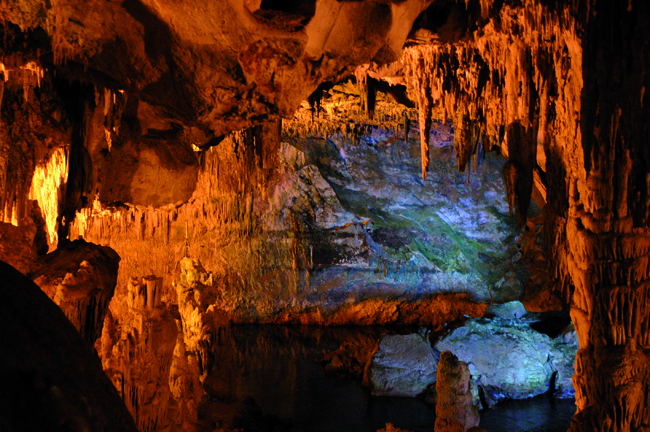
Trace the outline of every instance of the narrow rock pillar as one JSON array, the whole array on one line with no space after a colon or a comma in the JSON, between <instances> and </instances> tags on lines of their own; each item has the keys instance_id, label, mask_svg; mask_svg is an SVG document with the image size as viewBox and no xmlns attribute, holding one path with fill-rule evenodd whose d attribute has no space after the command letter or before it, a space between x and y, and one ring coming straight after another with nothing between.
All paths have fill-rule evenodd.
<instances>
[{"instance_id":1,"label":"narrow rock pillar","mask_svg":"<svg viewBox=\"0 0 650 432\"><path fill-rule=\"evenodd\" d=\"M449 351L444 351L441 355L438 366L436 388L437 394L435 432L464 432L473 427L478 426L480 418L477 409L472 402L472 394L469 383L470 377L469 369L466 363L462 362L453 354Z\"/></svg>"},{"instance_id":2,"label":"narrow rock pillar","mask_svg":"<svg viewBox=\"0 0 650 432\"><path fill-rule=\"evenodd\" d=\"M568 207L566 225L567 267L573 286L571 315L579 336L580 348L576 357L574 384L578 409L571 426L571 431L650 431L650 233L650 152L647 147L650 140L650 101L645 94L650 85L650 46L647 42L650 4L641 1L619 2L597 0L591 2L584 26L582 69L584 85L582 91L580 118L581 144L575 153L565 155L568 171Z\"/></svg>"}]
</instances>

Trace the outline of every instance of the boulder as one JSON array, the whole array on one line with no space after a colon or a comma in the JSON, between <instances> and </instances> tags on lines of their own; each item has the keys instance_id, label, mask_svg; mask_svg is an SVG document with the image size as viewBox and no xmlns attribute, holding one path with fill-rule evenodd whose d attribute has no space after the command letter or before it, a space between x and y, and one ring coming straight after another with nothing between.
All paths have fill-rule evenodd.
<instances>
[{"instance_id":1,"label":"boulder","mask_svg":"<svg viewBox=\"0 0 650 432\"><path fill-rule=\"evenodd\" d=\"M519 301L513 301L500 304L492 304L487 308L486 315L496 316L497 317L507 319L517 319L522 317L527 314L527 311L523 304Z\"/></svg>"},{"instance_id":2,"label":"boulder","mask_svg":"<svg viewBox=\"0 0 650 432\"><path fill-rule=\"evenodd\" d=\"M463 327L458 328L437 342L435 348L441 351L448 350L457 355L460 360L468 363L470 371L478 386L482 390L486 403L490 406L506 398L521 399L535 396L548 391L554 378L556 388L563 397L570 394L571 371L577 347L565 344L561 338L555 340L530 328L524 321L507 320L497 318L493 320L482 319L478 320L468 320Z\"/></svg>"},{"instance_id":3,"label":"boulder","mask_svg":"<svg viewBox=\"0 0 650 432\"><path fill-rule=\"evenodd\" d=\"M437 354L431 347L427 338L419 334L412 334L408 335L387 335L383 337L376 352L372 357L368 375L373 395L384 396L400 396L413 397L421 394L429 387L435 384L438 358Z\"/></svg>"}]
</instances>

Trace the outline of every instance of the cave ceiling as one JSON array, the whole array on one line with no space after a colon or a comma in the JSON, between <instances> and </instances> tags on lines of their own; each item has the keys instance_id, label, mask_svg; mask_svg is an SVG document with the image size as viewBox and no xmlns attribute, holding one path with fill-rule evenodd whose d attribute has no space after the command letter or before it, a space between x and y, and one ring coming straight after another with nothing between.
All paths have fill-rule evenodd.
<instances>
[{"instance_id":1,"label":"cave ceiling","mask_svg":"<svg viewBox=\"0 0 650 432\"><path fill-rule=\"evenodd\" d=\"M416 18L428 7L431 1L414 0L390 2L339 2L335 0L314 2L204 1L141 1L109 2L100 0L88 2L63 1L51 2L4 1L1 5L5 38L3 60L5 78L15 69L31 64L54 69L61 75L116 91L124 91L154 106L162 116L190 126L196 126L211 138L242 129L271 116L290 116L321 82L339 79L351 73L356 65L376 61L384 63L396 60Z\"/></svg>"}]
</instances>

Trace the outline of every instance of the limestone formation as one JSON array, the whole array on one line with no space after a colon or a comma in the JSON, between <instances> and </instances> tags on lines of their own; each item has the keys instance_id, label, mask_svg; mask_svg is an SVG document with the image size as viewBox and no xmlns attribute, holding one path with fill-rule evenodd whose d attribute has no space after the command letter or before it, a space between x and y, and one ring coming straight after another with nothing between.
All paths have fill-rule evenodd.
<instances>
[{"instance_id":1,"label":"limestone formation","mask_svg":"<svg viewBox=\"0 0 650 432\"><path fill-rule=\"evenodd\" d=\"M103 331L99 351L101 356L103 368L119 392L140 430L180 429L184 423L193 424L197 421L196 410L188 412L184 406L186 400L195 397L194 388L189 389L178 385L179 380L198 380L198 369L193 375L191 369L185 368L179 373L179 363L186 362L184 346L178 348L179 339L181 346L183 337L172 315L160 301L159 289L162 285L162 279L152 275L145 277L133 277L127 289L126 304L122 303L120 308L116 302L110 304L113 312L109 312Z\"/></svg>"},{"instance_id":2,"label":"limestone formation","mask_svg":"<svg viewBox=\"0 0 650 432\"><path fill-rule=\"evenodd\" d=\"M478 408L472 404L472 393L470 387L470 374L468 366L449 351L443 351L441 355L437 370L437 377L436 388L437 394L435 432L463 432L473 427L478 426L479 420Z\"/></svg>"},{"instance_id":3,"label":"limestone formation","mask_svg":"<svg viewBox=\"0 0 650 432\"><path fill-rule=\"evenodd\" d=\"M494 318L494 320L468 320L465 324L439 340L434 347L440 351L449 350L468 365L471 374L483 395L484 403L491 406L506 398L519 399L527 398L553 391L560 397L573 397L571 382L573 375L572 360L577 350L577 346L565 344L562 338L554 340L548 336L535 331L524 321Z\"/></svg>"},{"instance_id":4,"label":"limestone formation","mask_svg":"<svg viewBox=\"0 0 650 432\"><path fill-rule=\"evenodd\" d=\"M91 347L101 335L105 315L110 301L113 296L116 283L120 257L109 247L99 246L80 240L76 240L39 259L36 270L30 275L36 283L61 309Z\"/></svg>"},{"instance_id":5,"label":"limestone formation","mask_svg":"<svg viewBox=\"0 0 650 432\"><path fill-rule=\"evenodd\" d=\"M181 326L184 337L185 349L194 354L198 363L199 375L205 377L211 370L214 360L213 346L216 338L216 333L218 326L228 323L220 310L215 310L216 297L220 294L214 289L212 275L206 272L199 261L189 258L183 258L180 262L180 279L173 283L176 289L178 309L181 319Z\"/></svg>"},{"instance_id":6,"label":"limestone formation","mask_svg":"<svg viewBox=\"0 0 650 432\"><path fill-rule=\"evenodd\" d=\"M36 229L34 225L26 225L20 228L9 223L0 222L0 256L3 261L11 265L25 275L29 273L33 268L36 260L38 256L34 247L34 240Z\"/></svg>"}]
</instances>

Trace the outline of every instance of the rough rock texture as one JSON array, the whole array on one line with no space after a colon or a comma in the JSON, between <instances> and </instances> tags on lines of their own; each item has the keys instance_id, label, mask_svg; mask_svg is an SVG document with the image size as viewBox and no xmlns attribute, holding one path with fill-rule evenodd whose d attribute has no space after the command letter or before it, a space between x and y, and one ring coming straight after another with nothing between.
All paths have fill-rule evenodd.
<instances>
[{"instance_id":1,"label":"rough rock texture","mask_svg":"<svg viewBox=\"0 0 650 432\"><path fill-rule=\"evenodd\" d=\"M368 379L373 395L382 396L401 396L416 397L435 384L438 359L437 353L432 349L427 337L419 334L409 335L386 335L382 339L377 350L372 357L368 372Z\"/></svg>"},{"instance_id":2,"label":"rough rock texture","mask_svg":"<svg viewBox=\"0 0 650 432\"><path fill-rule=\"evenodd\" d=\"M25 275L31 271L38 256L34 247L34 236L36 229L34 225L26 225L20 228L9 223L0 222L0 256L2 260L11 265Z\"/></svg>"},{"instance_id":3,"label":"rough rock texture","mask_svg":"<svg viewBox=\"0 0 650 432\"><path fill-rule=\"evenodd\" d=\"M101 334L105 316L116 286L120 257L109 247L99 246L80 240L76 240L43 257L38 261L36 270L29 275L35 282L61 309L87 342L92 346Z\"/></svg>"},{"instance_id":4,"label":"rough rock texture","mask_svg":"<svg viewBox=\"0 0 650 432\"><path fill-rule=\"evenodd\" d=\"M277 115L288 117L321 82L349 75L355 65L373 60L379 67L363 66L356 87L364 96L365 112L377 118L375 79L407 85L407 92L418 104L420 178L431 178L431 115L454 120L457 166L468 173L483 149L497 149L508 158L507 183L519 226L526 226L531 197L544 204L544 234L553 277L561 303L570 303L581 345L575 379L579 411L574 430L608 429L612 431L649 428L648 293L648 125L650 113L645 97L649 85L648 5L644 0L498 1L435 2L412 0L397 2L342 2L327 0L268 9L268 2L230 0L221 2L131 1L53 2L6 0L1 2L3 43L0 51L0 206L3 222L25 227L31 199L37 199L51 247L66 236L79 209L72 236L84 235L79 227L88 221L88 236L107 244L109 237L132 267L119 276L122 292L130 275L148 273L149 260L166 282L182 253L176 253L185 220L201 221L191 225L194 252L210 270L238 292L229 299L242 299L241 293L253 293L242 316L264 316L263 320L319 323L399 321L410 312L400 301L385 307L355 297L348 311L323 315L285 300L282 314L265 300L278 297L276 289L266 289L269 279L290 291L282 300L294 298L313 273L308 229L292 229L294 235L262 240L250 209L264 207L278 139L261 139ZM344 236L363 253L363 228L357 223L329 233L337 240ZM195 184L203 199L178 211L182 203L164 201L188 199ZM411 29L411 42L398 62L384 68L380 65L396 59ZM314 223L313 217L289 217L290 224ZM183 179L177 190L166 180L172 172ZM215 164L214 145L228 149ZM250 126L235 140L224 134ZM154 241L164 245L156 256L150 255ZM199 166L214 175L194 178ZM261 263L259 251L279 259ZM330 264L342 257L318 253ZM342 127L358 137L359 125ZM96 197L98 217L88 217ZM416 322L432 310L415 311Z\"/></svg>"},{"instance_id":5,"label":"rough rock texture","mask_svg":"<svg viewBox=\"0 0 650 432\"><path fill-rule=\"evenodd\" d=\"M470 387L470 372L467 364L459 360L455 355L448 351L441 352L438 366L436 388L437 394L435 431L440 432L463 432L478 425L480 419L477 408L472 402L472 393Z\"/></svg>"},{"instance_id":6,"label":"rough rock texture","mask_svg":"<svg viewBox=\"0 0 650 432\"><path fill-rule=\"evenodd\" d=\"M329 279L335 277L348 279L347 285L369 291L380 285L389 286L393 289L424 294L444 292L466 292L477 301L505 301L518 298L522 290L522 276L515 271L516 266L525 274L524 266L514 265L521 257L511 238L518 232L507 216L507 208L500 171L504 160L493 154L485 154L471 182L456 172L453 132L450 126L435 121L430 140L433 169L427 181L419 179L419 156L411 142L398 139L398 134L386 127L394 117L395 106L377 103L377 122L361 124L365 130L349 140L342 132L330 132L327 140L315 138L291 140L300 148L304 149L306 161L317 166L345 209L370 221L364 226L369 235L367 239L368 258L347 264L349 271L339 276L340 270L335 268L322 273ZM322 130L353 113L350 107L344 112L323 115L313 122ZM332 98L323 102L324 107L343 105ZM382 270L379 275L363 275L378 268ZM304 115L301 110L296 117Z\"/></svg>"},{"instance_id":7,"label":"rough rock texture","mask_svg":"<svg viewBox=\"0 0 650 432\"><path fill-rule=\"evenodd\" d=\"M160 278L150 276L133 278L129 284L127 299L114 317L112 312L107 315L101 339L98 344L104 370L118 390L141 432L167 429L180 430L184 423L193 424L197 421L196 407L187 409L186 399L200 399L202 392L198 379L197 359L187 359L182 335L172 314L157 299L155 292ZM194 370L188 363L193 363Z\"/></svg>"},{"instance_id":8,"label":"rough rock texture","mask_svg":"<svg viewBox=\"0 0 650 432\"><path fill-rule=\"evenodd\" d=\"M482 169L486 180L476 193L486 193L501 210L486 205L477 207L469 189L461 211L479 214L499 224L469 224L457 213L444 215L450 226L438 216L427 215L425 206L417 201L412 210L423 225L416 228L419 238L413 241L408 219L399 226L400 216L376 235L371 228L371 220L382 221L377 215L361 216L355 211L360 201L340 198L345 192L336 191L320 172L337 175L331 168L308 163L308 155L282 142L269 124L260 131L265 140L277 139L277 147L261 149L254 132L247 131L225 138L218 146L201 153L202 167L194 196L188 203L164 206L156 209L139 206L97 206L80 212L71 229L71 234L109 245L123 257L118 286L128 287L131 274L149 271L163 276L162 296L177 304L176 290L171 286L172 272L183 256L197 257L212 274L211 302L236 322L261 322L319 324L370 324L395 323L439 326L467 315L480 317L486 307L475 301L493 296L512 298L522 291L518 275L511 271L507 282L489 264L500 262L498 268L508 269L518 256L516 247L507 245L505 239L512 234L512 225L498 218L504 213L504 197L495 190L500 182L497 169L487 164ZM363 151L358 163L370 164L377 156ZM444 201L429 185L422 194ZM408 157L403 143L394 142L395 152ZM480 264L480 271L473 271L467 260ZM450 181L463 183L449 170ZM394 188L381 192L387 200ZM395 242L391 242L392 228L397 228ZM451 162L448 157L442 166L448 169ZM118 298L127 294L118 287ZM352 169L356 156L347 163ZM388 141L391 137L385 133L382 139ZM416 158L412 166L417 173Z\"/></svg>"},{"instance_id":9,"label":"rough rock texture","mask_svg":"<svg viewBox=\"0 0 650 432\"><path fill-rule=\"evenodd\" d=\"M573 375L572 362L578 347L567 345L561 337L555 340L530 328L524 321L497 319L491 320L470 320L437 342L434 347L440 351L449 350L470 366L470 371L484 397L485 403L492 405L506 398L521 399L535 396L551 390L557 390L560 397L572 397L571 379Z\"/></svg>"},{"instance_id":10,"label":"rough rock texture","mask_svg":"<svg viewBox=\"0 0 650 432\"><path fill-rule=\"evenodd\" d=\"M114 387L102 370L99 360L61 311L34 283L7 264L0 262L0 338L3 346L0 358L0 402L3 408L0 412L0 429L8 431L29 430L51 430L57 426L71 430L126 431L137 431L136 426Z\"/></svg>"},{"instance_id":11,"label":"rough rock texture","mask_svg":"<svg viewBox=\"0 0 650 432\"><path fill-rule=\"evenodd\" d=\"M159 108L178 122L199 125L216 136L246 127L268 115L290 115L322 81L340 76L350 66L374 60L386 62L396 59L415 19L431 2L418 0L385 3L321 1L315 9L304 11L262 9L265 3L231 0L220 2L201 1L192 3L131 1L123 4L99 1L81 4L72 0L50 4L4 1L0 6L6 20L26 32L41 32L38 46L49 54L37 59L35 52L15 57L19 66L31 60L43 61L70 74L82 68L89 81L99 82L113 91L120 89ZM10 55L14 46L9 45L4 50Z\"/></svg>"},{"instance_id":12,"label":"rough rock texture","mask_svg":"<svg viewBox=\"0 0 650 432\"><path fill-rule=\"evenodd\" d=\"M214 361L212 351L217 326L229 323L221 311L215 310L216 298L220 293L214 289L212 276L206 272L199 261L184 257L180 262L180 280L174 283L177 292L178 310L180 314L185 348L196 356L200 375L204 376L209 373Z\"/></svg>"},{"instance_id":13,"label":"rough rock texture","mask_svg":"<svg viewBox=\"0 0 650 432\"><path fill-rule=\"evenodd\" d=\"M456 25L457 33L439 31L443 43L409 48L403 58L414 94L428 85L436 107L441 108L445 117L462 116L467 129L460 131L459 155L469 154L475 146L471 132L476 122L482 127L486 149L496 143L515 165L515 207L522 226L533 188L547 192L544 228L557 288L572 305L572 315L580 340L574 380L578 410L571 430L631 430L647 428L650 417L647 346L650 309L647 304L647 230L648 196L647 131L645 127L650 112L644 98L650 77L647 72L650 47L645 42L650 13L646 2L585 1L563 4L528 1L518 4L485 1ZM463 168L467 159L459 158L459 168ZM472 36L457 43L467 32Z\"/></svg>"},{"instance_id":14,"label":"rough rock texture","mask_svg":"<svg viewBox=\"0 0 650 432\"><path fill-rule=\"evenodd\" d=\"M645 90L650 84L650 76L647 72L650 59L650 46L645 42L650 18L650 8L643 2L626 5L598 0L593 6L585 28L583 51L584 86L580 128L582 136L576 163L567 164L568 190L566 206L562 212L556 210L556 223L566 224L566 250L556 238L554 245L559 254L566 254L565 262L573 283L572 317L580 340L574 383L578 408L571 430L579 431L601 428L617 431L650 429L650 358L647 353L650 342L650 312L647 258L648 254L648 155L647 151L648 129L640 126L650 121L650 110L645 100Z\"/></svg>"},{"instance_id":15,"label":"rough rock texture","mask_svg":"<svg viewBox=\"0 0 650 432\"><path fill-rule=\"evenodd\" d=\"M528 313L527 311L522 303L518 301L509 302L500 304L493 304L489 306L486 311L486 316L495 316L500 318L509 319L514 319L521 318Z\"/></svg>"}]
</instances>

